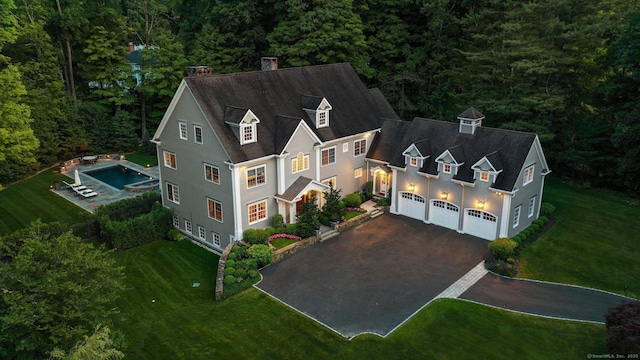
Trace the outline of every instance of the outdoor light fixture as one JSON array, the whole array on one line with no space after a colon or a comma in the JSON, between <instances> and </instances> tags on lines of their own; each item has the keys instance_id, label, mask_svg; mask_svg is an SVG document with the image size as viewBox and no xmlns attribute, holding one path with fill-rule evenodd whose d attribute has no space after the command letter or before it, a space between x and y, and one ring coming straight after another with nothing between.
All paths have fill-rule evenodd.
<instances>
[{"instance_id":1,"label":"outdoor light fixture","mask_svg":"<svg viewBox=\"0 0 640 360\"><path fill-rule=\"evenodd\" d=\"M409 183L408 186L408 190L412 192L415 190L415 184L413 183Z\"/></svg>"},{"instance_id":2,"label":"outdoor light fixture","mask_svg":"<svg viewBox=\"0 0 640 360\"><path fill-rule=\"evenodd\" d=\"M440 198L443 200L447 200L448 198L448 193L444 191L442 193L441 191Z\"/></svg>"},{"instance_id":3,"label":"outdoor light fixture","mask_svg":"<svg viewBox=\"0 0 640 360\"><path fill-rule=\"evenodd\" d=\"M478 209L484 209L485 205L485 202L483 201L478 201L476 205Z\"/></svg>"}]
</instances>

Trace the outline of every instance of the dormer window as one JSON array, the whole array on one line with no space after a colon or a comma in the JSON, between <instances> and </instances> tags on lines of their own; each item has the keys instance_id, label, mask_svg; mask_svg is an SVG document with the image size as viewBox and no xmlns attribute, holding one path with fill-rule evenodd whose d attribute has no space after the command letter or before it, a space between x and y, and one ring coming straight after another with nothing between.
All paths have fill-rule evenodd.
<instances>
[{"instance_id":1,"label":"dormer window","mask_svg":"<svg viewBox=\"0 0 640 360\"><path fill-rule=\"evenodd\" d=\"M315 122L316 128L328 127L330 119L329 117L329 113L332 108L326 98L319 96L306 95L302 95L301 100L303 110L307 113L310 119Z\"/></svg>"},{"instance_id":2,"label":"dormer window","mask_svg":"<svg viewBox=\"0 0 640 360\"><path fill-rule=\"evenodd\" d=\"M329 126L328 125L328 110L317 111L317 128Z\"/></svg>"},{"instance_id":3,"label":"dormer window","mask_svg":"<svg viewBox=\"0 0 640 360\"><path fill-rule=\"evenodd\" d=\"M453 167L449 164L444 164L443 167L443 172L447 174L451 174L452 168Z\"/></svg>"},{"instance_id":4,"label":"dormer window","mask_svg":"<svg viewBox=\"0 0 640 360\"><path fill-rule=\"evenodd\" d=\"M415 167L418 166L418 159L415 157L410 157L409 165L410 163L410 165Z\"/></svg>"},{"instance_id":5,"label":"dormer window","mask_svg":"<svg viewBox=\"0 0 640 360\"><path fill-rule=\"evenodd\" d=\"M246 144L256 142L256 125L254 124L248 124L250 125L245 125L241 126L242 139L241 144Z\"/></svg>"},{"instance_id":6,"label":"dormer window","mask_svg":"<svg viewBox=\"0 0 640 360\"><path fill-rule=\"evenodd\" d=\"M490 181L489 180L489 173L487 172L481 172L480 175L480 180L486 182Z\"/></svg>"}]
</instances>

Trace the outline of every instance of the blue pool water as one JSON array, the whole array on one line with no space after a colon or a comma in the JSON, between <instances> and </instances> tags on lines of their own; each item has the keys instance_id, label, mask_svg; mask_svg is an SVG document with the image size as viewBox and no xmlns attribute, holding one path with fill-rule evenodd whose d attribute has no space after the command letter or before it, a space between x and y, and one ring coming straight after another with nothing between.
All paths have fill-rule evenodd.
<instances>
[{"instance_id":1,"label":"blue pool water","mask_svg":"<svg viewBox=\"0 0 640 360\"><path fill-rule=\"evenodd\" d=\"M94 170L86 171L83 173L105 183L111 186L122 190L126 185L147 180L149 180L149 176L120 165L117 165Z\"/></svg>"}]
</instances>

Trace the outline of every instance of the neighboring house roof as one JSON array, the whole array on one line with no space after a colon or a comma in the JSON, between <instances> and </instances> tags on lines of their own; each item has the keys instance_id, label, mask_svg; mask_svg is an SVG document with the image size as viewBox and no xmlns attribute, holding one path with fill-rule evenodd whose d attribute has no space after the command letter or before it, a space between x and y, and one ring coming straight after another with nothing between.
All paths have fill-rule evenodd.
<instances>
[{"instance_id":1,"label":"neighboring house roof","mask_svg":"<svg viewBox=\"0 0 640 360\"><path fill-rule=\"evenodd\" d=\"M407 122L392 120L387 121L383 124L379 135L374 140L366 158L387 162L393 166L405 168L405 159L401 152L412 144L419 144L423 156L429 156L420 170L423 174L438 175L437 166L435 159L447 150L455 157L457 162L464 162L453 179L469 183L474 183L474 171L470 168L485 156L500 172L492 188L507 191L512 191L526 158L536 139L536 134L494 128L478 127L473 135L459 132L459 123L420 118L416 118L411 122Z\"/></svg>"},{"instance_id":2,"label":"neighboring house roof","mask_svg":"<svg viewBox=\"0 0 640 360\"><path fill-rule=\"evenodd\" d=\"M272 71L262 71L201 77L184 78L184 80L230 157L231 163L238 163L279 153L296 126L288 118L304 120L308 126L322 142L379 129L384 118L398 119L398 117L379 91L366 88L349 63L335 64L281 69ZM242 112L237 109L250 109L260 122L257 126L257 142L243 145L240 144L229 123L235 123ZM324 97L332 106L329 118L329 126L317 129L315 125L315 119L311 119L305 110L317 106Z\"/></svg>"}]
</instances>

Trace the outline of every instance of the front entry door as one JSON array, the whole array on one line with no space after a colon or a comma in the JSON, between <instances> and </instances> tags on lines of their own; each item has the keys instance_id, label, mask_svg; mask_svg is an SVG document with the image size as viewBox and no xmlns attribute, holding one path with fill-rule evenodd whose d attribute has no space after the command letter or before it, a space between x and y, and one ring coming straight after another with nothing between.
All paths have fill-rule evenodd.
<instances>
[{"instance_id":1,"label":"front entry door","mask_svg":"<svg viewBox=\"0 0 640 360\"><path fill-rule=\"evenodd\" d=\"M387 195L388 186L387 181L387 174L383 173L381 173L379 174L380 178L380 185L379 192L381 195L386 197Z\"/></svg>"}]
</instances>

